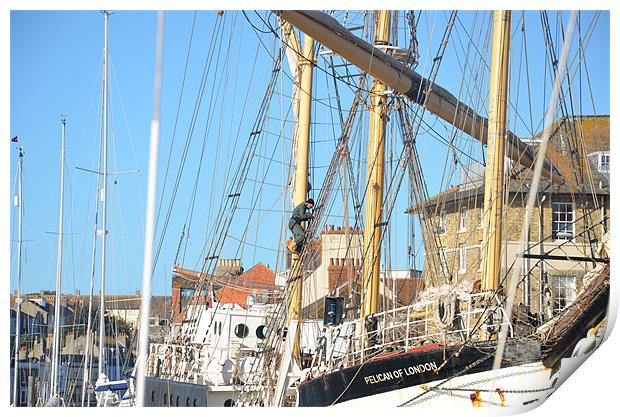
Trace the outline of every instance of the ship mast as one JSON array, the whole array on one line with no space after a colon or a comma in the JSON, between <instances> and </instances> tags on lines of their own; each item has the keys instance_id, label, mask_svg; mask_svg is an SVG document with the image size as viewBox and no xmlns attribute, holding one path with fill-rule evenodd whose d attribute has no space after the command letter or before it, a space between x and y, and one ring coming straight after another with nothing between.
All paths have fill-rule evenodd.
<instances>
[{"instance_id":1,"label":"ship mast","mask_svg":"<svg viewBox=\"0 0 620 417\"><path fill-rule=\"evenodd\" d=\"M367 175L365 219L364 236L364 247L365 257L364 264L361 319L364 320L368 316L377 312L378 306L380 275L380 260L383 192L385 172L385 139L386 111L386 85L376 77L373 81L371 93L370 124L369 140L367 155ZM390 37L390 11L386 10L377 11L375 30L375 45L388 45ZM365 329L364 322L360 328Z\"/></svg>"},{"instance_id":2,"label":"ship mast","mask_svg":"<svg viewBox=\"0 0 620 417\"><path fill-rule=\"evenodd\" d=\"M55 397L58 393L58 380L60 360L60 354L61 308L62 280L62 260L63 220L64 198L64 172L65 138L66 119L63 117L61 120L62 131L61 138L60 177L60 200L59 219L58 242L57 268L56 279L56 288L54 313L53 349L52 353L51 376L50 380L51 388L50 393L51 397Z\"/></svg>"},{"instance_id":3,"label":"ship mast","mask_svg":"<svg viewBox=\"0 0 620 417\"><path fill-rule=\"evenodd\" d=\"M108 116L108 59L109 55L108 50L108 18L111 13L108 11L103 11L104 17L104 60L103 83L103 167L102 210L102 255L101 278L101 287L99 316L99 345L98 372L99 376L104 371L105 308L106 248L106 241L107 231L106 227L107 215L107 166Z\"/></svg>"},{"instance_id":4,"label":"ship mast","mask_svg":"<svg viewBox=\"0 0 620 417\"><path fill-rule=\"evenodd\" d=\"M308 190L308 175L311 116L312 90L314 59L314 39L304 34L303 51L289 23L284 23L284 28L291 40L290 45L298 56L298 69L300 85L298 89L298 117L296 129L296 144L294 186L292 193L293 207L306 201ZM299 321L301 317L302 303L302 280L294 280L291 289L292 295L287 317L287 323L294 319ZM293 353L295 357L299 359L299 341L300 333L298 329L295 335ZM294 259L291 266L291 271L301 271L300 259Z\"/></svg>"},{"instance_id":5,"label":"ship mast","mask_svg":"<svg viewBox=\"0 0 620 417\"><path fill-rule=\"evenodd\" d=\"M14 369L13 386L13 406L18 407L19 391L18 386L20 339L20 326L21 304L21 297L20 290L21 286L22 268L21 256L22 254L22 226L23 206L22 202L23 194L22 182L23 176L23 158L24 154L23 147L20 147L18 151L18 194L15 204L18 208L18 228L17 251L17 282L15 302L15 309L16 313Z\"/></svg>"},{"instance_id":6,"label":"ship mast","mask_svg":"<svg viewBox=\"0 0 620 417\"><path fill-rule=\"evenodd\" d=\"M511 11L494 11L494 26L493 33L488 132L487 153L487 163L485 171L485 186L482 251L482 291L494 291L498 288L500 279L501 257L502 222L505 148L505 142L507 134L506 115L509 81L510 37L511 25Z\"/></svg>"}]
</instances>

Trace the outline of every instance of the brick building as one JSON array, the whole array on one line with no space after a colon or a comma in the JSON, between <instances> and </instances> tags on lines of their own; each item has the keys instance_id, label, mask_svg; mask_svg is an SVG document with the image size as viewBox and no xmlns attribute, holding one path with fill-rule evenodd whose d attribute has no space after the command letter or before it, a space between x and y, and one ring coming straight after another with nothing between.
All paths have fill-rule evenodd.
<instances>
[{"instance_id":1,"label":"brick building","mask_svg":"<svg viewBox=\"0 0 620 417\"><path fill-rule=\"evenodd\" d=\"M275 299L275 294L282 288L276 284L276 275L269 267L261 263L255 265L247 271L244 270L239 259L220 259L218 263L215 273L210 279L211 285L215 295L215 300L223 304L236 304L244 308L253 303L272 303ZM202 272L183 269L176 265L173 269L172 290L172 324L179 324L183 322L189 303L206 304L212 303L212 298L208 294L209 288L202 289L202 295L196 296L196 291L198 284L203 276Z\"/></svg>"},{"instance_id":2,"label":"brick building","mask_svg":"<svg viewBox=\"0 0 620 417\"><path fill-rule=\"evenodd\" d=\"M304 317L317 317L321 315L324 297L330 295L349 296L349 281L354 285L356 302L359 302L360 283L363 266L363 234L360 229L337 227L333 225L326 225L317 239L312 242L311 250L316 253L307 272L308 277L304 282L303 295ZM381 310L393 307L395 303L399 305L407 305L411 303L422 286L420 271L389 271L381 270L379 309Z\"/></svg>"},{"instance_id":3,"label":"brick building","mask_svg":"<svg viewBox=\"0 0 620 417\"><path fill-rule=\"evenodd\" d=\"M576 120L560 119L554 123L546 156L566 181L560 187L550 186L548 181L543 181L537 203L534 209L529 237L529 253L539 255L546 254L588 257L595 252L597 244L609 229L610 190L609 185L610 162L609 143L609 116L599 117L581 117ZM482 272L481 255L484 190L483 167L469 171L466 179L460 184L432 197L421 207L411 207L410 213L423 211L436 233L434 242L424 241L426 250L423 277L426 285L467 280L479 285ZM559 310L572 301L580 289L582 276L594 267L594 263L563 260L544 261L517 257L520 243L531 173L523 172L510 176L505 194L503 219L502 277L518 262L522 262L522 271L529 271L529 290L524 283L520 284L517 301L523 303L529 296L531 312ZM572 153L567 144L570 135L576 135L583 147ZM536 147L543 133L539 133L527 142ZM577 183L583 177L583 184Z\"/></svg>"}]
</instances>

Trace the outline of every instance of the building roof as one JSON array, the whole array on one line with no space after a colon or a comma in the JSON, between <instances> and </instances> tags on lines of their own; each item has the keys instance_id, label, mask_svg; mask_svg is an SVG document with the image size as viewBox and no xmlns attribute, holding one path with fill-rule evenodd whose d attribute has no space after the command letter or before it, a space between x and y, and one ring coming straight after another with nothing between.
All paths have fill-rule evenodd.
<instances>
[{"instance_id":1,"label":"building roof","mask_svg":"<svg viewBox=\"0 0 620 417\"><path fill-rule=\"evenodd\" d=\"M610 150L609 136L610 116L579 116L572 118L560 118L552 124L550 137L546 154L547 159L557 170L562 176L565 181L562 185L550 188L552 192L560 194L570 194L579 192L576 179L580 177L584 178L583 192L601 195L609 195L609 176L598 171L598 153ZM484 180L456 185L431 197L423 204L427 207L431 207L440 202L447 203L456 202L476 196L483 197L484 189ZM513 178L508 185L508 192L513 193L528 193L532 171L518 172L518 178ZM578 153L579 157L571 157L569 142L572 134L581 139L576 142L584 146ZM540 131L533 136L528 142L536 149L544 132ZM419 209L417 204L407 209L406 213L414 213ZM591 174L592 184L587 180ZM541 190L547 185L541 183Z\"/></svg>"},{"instance_id":2,"label":"building roof","mask_svg":"<svg viewBox=\"0 0 620 417\"><path fill-rule=\"evenodd\" d=\"M226 286L217 291L216 294L218 301L224 304L230 304L235 303L245 308L247 307L247 296L256 292L271 292L279 288L275 286L275 274L272 270L262 263L258 263L250 269L234 279L230 279L230 286Z\"/></svg>"}]
</instances>

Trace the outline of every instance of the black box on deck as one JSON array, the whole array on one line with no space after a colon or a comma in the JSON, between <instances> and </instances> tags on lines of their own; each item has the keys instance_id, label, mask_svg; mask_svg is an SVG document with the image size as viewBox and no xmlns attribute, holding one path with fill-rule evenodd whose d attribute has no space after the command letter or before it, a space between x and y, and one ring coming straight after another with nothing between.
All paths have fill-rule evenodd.
<instances>
[{"instance_id":1,"label":"black box on deck","mask_svg":"<svg viewBox=\"0 0 620 417\"><path fill-rule=\"evenodd\" d=\"M343 318L344 306L344 297L325 297L324 314L324 326L336 326L342 323Z\"/></svg>"}]
</instances>

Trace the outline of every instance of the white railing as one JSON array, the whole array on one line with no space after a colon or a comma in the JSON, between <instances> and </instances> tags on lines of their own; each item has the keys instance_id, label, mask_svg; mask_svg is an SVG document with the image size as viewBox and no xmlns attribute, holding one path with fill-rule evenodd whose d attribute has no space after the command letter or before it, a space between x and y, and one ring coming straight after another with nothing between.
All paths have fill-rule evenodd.
<instances>
[{"instance_id":1,"label":"white railing","mask_svg":"<svg viewBox=\"0 0 620 417\"><path fill-rule=\"evenodd\" d=\"M438 301L427 301L378 313L369 318L374 324L370 330L367 319L364 332L360 334L360 321L348 322L329 330L324 342L322 363L331 368L342 365L352 366L379 354L397 351L407 351L412 348L435 343L445 345L459 340L476 339L498 332L505 315L498 301L491 306L480 306L489 303L475 302L488 300L492 293L486 292L473 294L464 294L452 299L454 306L443 306L445 318L439 317ZM488 317L494 317L491 322L487 323ZM451 314L445 309L453 309ZM473 329L480 330L473 334ZM512 325L509 330L512 336Z\"/></svg>"},{"instance_id":2,"label":"white railing","mask_svg":"<svg viewBox=\"0 0 620 417\"><path fill-rule=\"evenodd\" d=\"M239 360L247 356L255 356L260 348L234 346L217 348L217 357L213 356L215 352L206 345L187 345L152 343L149 348L150 352L147 364L147 375L160 378L182 382L204 383L208 381L216 381L223 374L222 370L212 370L208 368L208 361L212 359L218 361L224 359L230 359L234 361L234 368L227 371L238 377L242 371L239 367ZM159 367L157 364L159 359Z\"/></svg>"}]
</instances>

